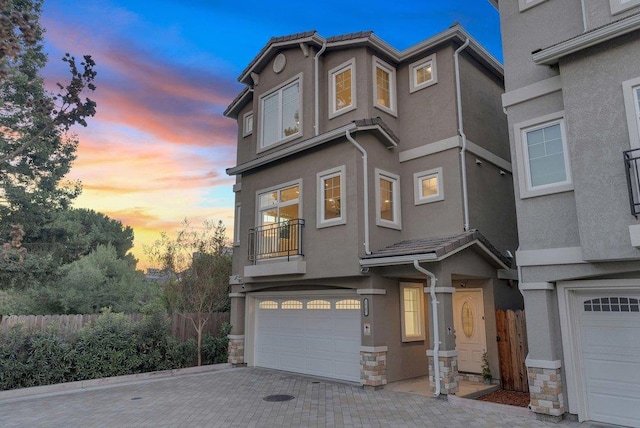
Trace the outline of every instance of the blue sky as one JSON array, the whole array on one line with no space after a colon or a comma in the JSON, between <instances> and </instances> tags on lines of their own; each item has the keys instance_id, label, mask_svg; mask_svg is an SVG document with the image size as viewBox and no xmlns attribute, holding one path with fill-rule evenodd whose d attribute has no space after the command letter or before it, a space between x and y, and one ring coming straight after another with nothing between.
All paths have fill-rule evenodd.
<instances>
[{"instance_id":1,"label":"blue sky","mask_svg":"<svg viewBox=\"0 0 640 428\"><path fill-rule=\"evenodd\" d=\"M235 122L222 116L223 111L242 87L235 79L271 37L315 30L325 37L359 31L370 30L395 48L402 50L446 29L457 21L498 60L502 60L498 13L487 0L368 2L344 1L306 2L292 1L242 2L211 0L158 1L120 0L45 0L42 22L46 29L45 40L50 62L44 72L49 84L66 79L64 67L60 59L66 51L77 57L90 53L97 64L97 91L90 96L98 102L98 112L86 128L74 128L80 139L78 158L69 177L82 180L84 189L75 206L95 209L132 226L136 234L134 253L141 261L140 268L147 267L142 248L158 238L161 231L173 232L185 217L198 225L205 219L222 221L233 231L233 180L223 172L235 163Z\"/></svg>"}]
</instances>

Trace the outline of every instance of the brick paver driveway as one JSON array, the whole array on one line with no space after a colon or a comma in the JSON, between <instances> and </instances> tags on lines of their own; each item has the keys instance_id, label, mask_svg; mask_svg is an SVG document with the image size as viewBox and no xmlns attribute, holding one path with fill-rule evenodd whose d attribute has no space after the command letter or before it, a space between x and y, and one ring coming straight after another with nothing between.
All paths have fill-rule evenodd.
<instances>
[{"instance_id":1,"label":"brick paver driveway","mask_svg":"<svg viewBox=\"0 0 640 428\"><path fill-rule=\"evenodd\" d=\"M239 368L164 379L157 379L106 387L84 389L73 392L0 400L0 427L157 427L161 426L210 427L308 427L315 426L348 427L540 427L589 426L570 422L555 424L523 419L515 416L454 406L445 400L384 390L369 390L353 385L258 368ZM293 395L294 399L284 402L266 402L263 397L274 394Z\"/></svg>"}]
</instances>

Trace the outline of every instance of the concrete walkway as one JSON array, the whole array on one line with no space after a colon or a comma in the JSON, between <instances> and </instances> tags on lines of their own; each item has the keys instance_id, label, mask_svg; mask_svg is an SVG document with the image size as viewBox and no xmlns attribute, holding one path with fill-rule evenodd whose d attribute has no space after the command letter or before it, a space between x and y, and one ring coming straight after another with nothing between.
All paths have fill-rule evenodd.
<instances>
[{"instance_id":1,"label":"concrete walkway","mask_svg":"<svg viewBox=\"0 0 640 428\"><path fill-rule=\"evenodd\" d=\"M564 421L559 424L547 423L502 413L456 406L446 400L393 391L364 389L356 385L258 368L222 369L217 371L179 376L163 379L149 379L116 385L98 386L69 391L0 399L0 427L174 427L178 426L199 427L431 427L564 427L569 426L585 428L592 425ZM262 399L273 394L292 395L293 400L281 402L269 402Z\"/></svg>"}]
</instances>

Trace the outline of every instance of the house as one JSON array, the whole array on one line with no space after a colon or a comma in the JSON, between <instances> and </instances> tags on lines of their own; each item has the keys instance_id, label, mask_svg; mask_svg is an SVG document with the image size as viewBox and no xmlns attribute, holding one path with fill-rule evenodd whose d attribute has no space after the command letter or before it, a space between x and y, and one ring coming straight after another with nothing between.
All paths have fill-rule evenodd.
<instances>
[{"instance_id":1,"label":"house","mask_svg":"<svg viewBox=\"0 0 640 428\"><path fill-rule=\"evenodd\" d=\"M314 31L270 39L238 78L245 86L224 113L238 123L237 164L226 171L236 177L235 237L231 286L231 330L229 350L230 363L267 367L357 382L370 387L429 374L433 393L456 393L459 372L471 376L481 373L482 355L486 351L496 382L499 378L494 310L523 306L509 257L518 247L506 119L500 102L503 91L503 67L460 27L456 25L400 52L369 31L324 38Z\"/></svg>"},{"instance_id":2,"label":"house","mask_svg":"<svg viewBox=\"0 0 640 428\"><path fill-rule=\"evenodd\" d=\"M640 426L640 236L638 186L638 160L640 156L640 0L576 1L530 0L494 1L500 12L504 52L506 92L503 96L503 106L507 110L515 184L519 245L516 257L525 303L529 348L527 362L532 409L539 414L560 417L566 413L577 415L579 419L629 426Z\"/></svg>"}]
</instances>

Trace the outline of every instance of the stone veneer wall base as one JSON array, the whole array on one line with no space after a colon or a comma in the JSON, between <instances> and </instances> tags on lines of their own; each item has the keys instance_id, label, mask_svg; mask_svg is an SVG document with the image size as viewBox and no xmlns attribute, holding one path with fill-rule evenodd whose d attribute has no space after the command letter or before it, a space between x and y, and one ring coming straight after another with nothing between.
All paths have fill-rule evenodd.
<instances>
[{"instance_id":1,"label":"stone veneer wall base","mask_svg":"<svg viewBox=\"0 0 640 428\"><path fill-rule=\"evenodd\" d=\"M361 380L365 388L379 388L387 384L386 351L377 351L373 352L360 350Z\"/></svg>"},{"instance_id":2,"label":"stone veneer wall base","mask_svg":"<svg viewBox=\"0 0 640 428\"><path fill-rule=\"evenodd\" d=\"M232 367L239 367L246 366L244 359L244 336L240 337L230 337L228 347L228 362L232 364Z\"/></svg>"},{"instance_id":3,"label":"stone veneer wall base","mask_svg":"<svg viewBox=\"0 0 640 428\"><path fill-rule=\"evenodd\" d=\"M437 359L439 360L440 380L440 393L445 395L456 394L459 389L458 381L459 381L457 356L446 357L441 356ZM428 356L429 377L430 391L435 394L436 388L436 384L433 376L434 372L434 360L433 356Z\"/></svg>"},{"instance_id":4,"label":"stone veneer wall base","mask_svg":"<svg viewBox=\"0 0 640 428\"><path fill-rule=\"evenodd\" d=\"M550 420L557 421L561 419L566 410L564 400L564 396L562 387L561 368L550 369L552 368L527 367L531 402L529 408L544 420ZM543 419L549 417L551 419Z\"/></svg>"}]
</instances>

